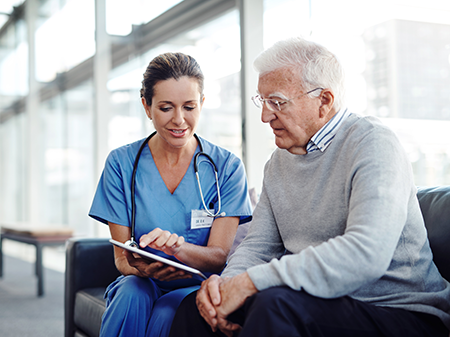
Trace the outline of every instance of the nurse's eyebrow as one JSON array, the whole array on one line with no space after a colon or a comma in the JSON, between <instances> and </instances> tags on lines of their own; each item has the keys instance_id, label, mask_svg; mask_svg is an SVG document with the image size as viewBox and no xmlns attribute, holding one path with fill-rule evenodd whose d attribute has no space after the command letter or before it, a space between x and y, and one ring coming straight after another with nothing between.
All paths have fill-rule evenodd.
<instances>
[{"instance_id":1,"label":"nurse's eyebrow","mask_svg":"<svg viewBox=\"0 0 450 337\"><path fill-rule=\"evenodd\" d=\"M171 101L160 101L156 104L169 104L173 105L175 104ZM185 102L182 104L191 103L198 103L198 101L196 100L190 100Z\"/></svg>"}]
</instances>

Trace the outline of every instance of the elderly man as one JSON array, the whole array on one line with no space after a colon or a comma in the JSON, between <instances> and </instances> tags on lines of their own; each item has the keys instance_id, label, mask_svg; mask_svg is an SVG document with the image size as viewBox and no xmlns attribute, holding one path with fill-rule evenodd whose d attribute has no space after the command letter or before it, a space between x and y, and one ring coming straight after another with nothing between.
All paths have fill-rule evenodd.
<instances>
[{"instance_id":1,"label":"elderly man","mask_svg":"<svg viewBox=\"0 0 450 337\"><path fill-rule=\"evenodd\" d=\"M265 166L263 189L247 236L230 260L221 277L214 276L203 282L201 289L183 301L172 326L171 336L289 336L448 336L450 324L450 284L442 278L434 264L418 202L410 164L395 135L376 118L358 116L343 108L343 72L334 55L320 45L298 38L278 42L257 57L255 67L259 74L258 95L252 99L262 110L262 121L272 126L277 148Z\"/></svg>"}]
</instances>

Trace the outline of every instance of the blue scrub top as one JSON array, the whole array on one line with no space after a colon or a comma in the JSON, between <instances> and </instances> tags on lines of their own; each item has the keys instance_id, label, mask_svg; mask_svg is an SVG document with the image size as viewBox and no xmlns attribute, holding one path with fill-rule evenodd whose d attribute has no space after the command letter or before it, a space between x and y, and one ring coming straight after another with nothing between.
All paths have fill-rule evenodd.
<instances>
[{"instance_id":1,"label":"blue scrub top","mask_svg":"<svg viewBox=\"0 0 450 337\"><path fill-rule=\"evenodd\" d=\"M173 194L169 192L156 166L148 145L141 154L136 175L135 201L136 205L136 222L135 235L137 242L142 235L158 227L184 237L187 242L206 247L209 236L210 228L196 229L191 229L191 211L204 209L194 171L194 155L184 177ZM104 170L100 179L89 214L93 218L106 224L109 222L130 227L131 221L131 181L134 161L140 146L144 139L111 151L107 159ZM201 138L200 139L204 152L212 158L217 167L221 200L221 213L225 212L227 216L235 216L240 217L240 224L250 221L252 217L252 209L247 187L247 182L244 167L240 159L230 152ZM215 179L213 168L205 156L198 156L198 168L203 194L207 207L217 210L218 206ZM146 248L151 252L167 257L163 252ZM197 146L196 154L201 148Z\"/></svg>"}]
</instances>

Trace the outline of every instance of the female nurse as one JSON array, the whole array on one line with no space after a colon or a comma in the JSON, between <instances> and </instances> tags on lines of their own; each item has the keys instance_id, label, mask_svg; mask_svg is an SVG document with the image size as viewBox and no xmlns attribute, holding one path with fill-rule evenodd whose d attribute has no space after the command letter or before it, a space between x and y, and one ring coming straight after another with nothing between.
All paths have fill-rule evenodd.
<instances>
[{"instance_id":1,"label":"female nurse","mask_svg":"<svg viewBox=\"0 0 450 337\"><path fill-rule=\"evenodd\" d=\"M141 153L135 180L135 201L136 209L135 236L140 247L156 254L179 261L207 273L220 273L224 267L234 239L238 225L251 220L251 208L243 164L236 156L200 137L194 137L204 100L203 91L203 73L194 58L181 53L165 53L152 60L147 68L142 82L141 97L143 106L156 131ZM167 336L176 310L183 298L199 287L201 281L190 274L158 262L150 263L114 246L115 264L122 275L107 288L105 295L107 306L102 319L101 336ZM108 157L89 214L93 218L108 225L113 239L122 242L129 240L131 232L131 186L133 166L138 151L144 140L139 141L113 150ZM207 156L198 156L198 170L204 202L211 213L216 214L220 206L220 213L214 217L206 215L194 170L194 157L201 147L217 166L220 200L218 195L213 168Z\"/></svg>"}]
</instances>

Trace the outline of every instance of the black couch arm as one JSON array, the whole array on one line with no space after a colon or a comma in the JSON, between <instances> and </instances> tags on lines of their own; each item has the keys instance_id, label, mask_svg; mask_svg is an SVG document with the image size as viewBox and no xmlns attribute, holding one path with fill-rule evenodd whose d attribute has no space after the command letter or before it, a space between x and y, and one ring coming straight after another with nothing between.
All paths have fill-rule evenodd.
<instances>
[{"instance_id":1,"label":"black couch arm","mask_svg":"<svg viewBox=\"0 0 450 337\"><path fill-rule=\"evenodd\" d=\"M417 195L425 223L428 233L428 237L433 255L433 259L442 276L447 280L450 281L450 186L440 186L438 187L433 187L419 188Z\"/></svg>"},{"instance_id":2,"label":"black couch arm","mask_svg":"<svg viewBox=\"0 0 450 337\"><path fill-rule=\"evenodd\" d=\"M120 275L114 264L114 260L113 245L105 238L72 238L67 241L66 250L65 294L64 302L65 318L65 337L72 337L75 331L74 318L74 302L76 292L82 289L100 287L106 287L115 279Z\"/></svg>"}]
</instances>

